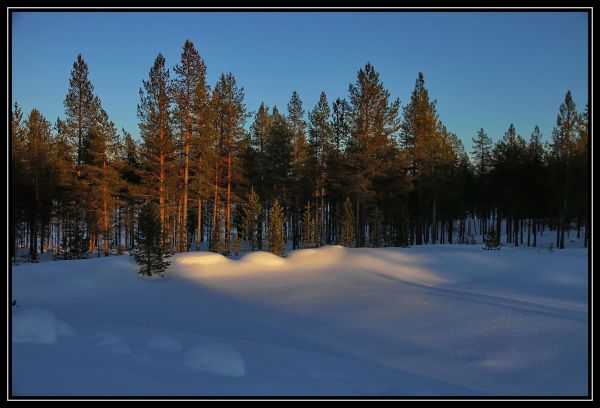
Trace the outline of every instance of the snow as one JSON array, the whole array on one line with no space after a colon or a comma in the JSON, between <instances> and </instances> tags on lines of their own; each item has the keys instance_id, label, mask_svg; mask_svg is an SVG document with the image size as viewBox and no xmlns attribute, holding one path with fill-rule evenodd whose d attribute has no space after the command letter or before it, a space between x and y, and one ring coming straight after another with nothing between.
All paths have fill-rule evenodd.
<instances>
[{"instance_id":1,"label":"snow","mask_svg":"<svg viewBox=\"0 0 600 408\"><path fill-rule=\"evenodd\" d=\"M180 343L175 339L171 337L163 335L156 335L149 339L146 345L148 349L163 353L176 354L182 352L182 347Z\"/></svg>"},{"instance_id":2,"label":"snow","mask_svg":"<svg viewBox=\"0 0 600 408\"><path fill-rule=\"evenodd\" d=\"M587 250L579 247L553 251L505 247L498 251L483 251L478 245L431 245L409 248L351 249L335 246L294 251L282 259L264 251L245 254L233 259L209 252L193 252L175 255L164 278L149 279L139 276L132 256L117 256L14 266L12 272L12 296L21 306L12 313L12 394L21 396L84 395L135 396L169 395L200 396L252 395L371 396L575 396L587 394L588 308Z\"/></svg>"},{"instance_id":3,"label":"snow","mask_svg":"<svg viewBox=\"0 0 600 408\"><path fill-rule=\"evenodd\" d=\"M199 371L231 377L242 377L245 373L245 367L244 362L238 350L234 347L220 343L206 343L191 346L184 354L183 359L185 365Z\"/></svg>"},{"instance_id":4,"label":"snow","mask_svg":"<svg viewBox=\"0 0 600 408\"><path fill-rule=\"evenodd\" d=\"M58 319L53 312L45 308L31 307L17 312L12 315L12 341L16 343L39 343L52 344L59 340L59 336L75 336L76 334L73 328L64 322Z\"/></svg>"}]
</instances>

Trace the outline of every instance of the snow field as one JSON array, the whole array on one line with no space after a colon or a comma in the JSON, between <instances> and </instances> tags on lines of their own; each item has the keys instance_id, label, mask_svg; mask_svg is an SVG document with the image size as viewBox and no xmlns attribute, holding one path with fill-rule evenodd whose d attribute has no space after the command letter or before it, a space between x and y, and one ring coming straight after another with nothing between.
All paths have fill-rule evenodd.
<instances>
[{"instance_id":1,"label":"snow field","mask_svg":"<svg viewBox=\"0 0 600 408\"><path fill-rule=\"evenodd\" d=\"M586 395L587 383L587 253L582 248L551 252L512 248L486 252L475 246L440 245L409 248L349 249L336 246L295 251L283 259L261 251L230 259L213 253L197 252L175 255L164 279L148 279L137 275L133 257L124 256L17 266L13 270L13 294L21 306L13 315L13 393L17 395L347 395L447 396L488 395ZM61 335L58 320L71 327L76 336ZM22 327L40 326L42 334L24 335Z\"/></svg>"}]
</instances>

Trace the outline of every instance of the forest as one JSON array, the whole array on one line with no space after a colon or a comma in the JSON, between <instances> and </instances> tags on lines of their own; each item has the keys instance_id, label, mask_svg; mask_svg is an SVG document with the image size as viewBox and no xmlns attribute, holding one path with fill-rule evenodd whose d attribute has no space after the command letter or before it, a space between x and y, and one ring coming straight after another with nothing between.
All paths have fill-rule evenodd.
<instances>
[{"instance_id":1,"label":"forest","mask_svg":"<svg viewBox=\"0 0 600 408\"><path fill-rule=\"evenodd\" d=\"M204 248L226 255L265 249L283 257L287 250L336 244L348 247L372 247L475 243L475 237L502 236L507 244L534 247L541 232L555 234L555 248L565 248L565 234L577 234L588 246L590 221L589 192L589 119L587 106L578 112L569 90L557 104L558 112L552 133L546 142L539 128L518 130L530 135L524 138L511 123L495 144L483 128L474 131L469 148L439 120L435 101L427 90L423 73L418 73L410 99L404 104L390 96L373 64L360 68L345 97L331 100L323 91L315 107L304 107L300 95L294 91L284 109L262 103L256 112L246 111L244 89L232 73L222 74L214 85L206 82L206 64L190 40L183 45L180 60L171 68L159 53L140 86L137 110L140 140L114 125L89 80L89 67L81 55L74 61L64 102L64 117L52 122L34 108L26 116L16 101L10 108L10 258L34 261L42 254L50 251L54 259L74 259L119 254L141 247L160 253L171 254Z\"/></svg>"}]
</instances>

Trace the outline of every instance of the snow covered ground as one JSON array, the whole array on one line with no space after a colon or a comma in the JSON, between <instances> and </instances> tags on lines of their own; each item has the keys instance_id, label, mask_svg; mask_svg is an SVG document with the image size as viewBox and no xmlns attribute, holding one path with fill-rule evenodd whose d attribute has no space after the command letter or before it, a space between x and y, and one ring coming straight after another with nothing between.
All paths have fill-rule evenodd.
<instances>
[{"instance_id":1,"label":"snow covered ground","mask_svg":"<svg viewBox=\"0 0 600 408\"><path fill-rule=\"evenodd\" d=\"M581 248L553 251L506 247L499 251L483 251L478 245L436 245L411 248L349 249L335 246L291 252L285 259L260 251L232 259L204 251L176 255L164 279L139 277L134 259L128 255L84 260L25 264L13 267L12 295L19 305L12 313L12 394L16 396L123 396L127 395L242 396L472 396L575 396L587 394L588 307L587 252Z\"/></svg>"}]
</instances>

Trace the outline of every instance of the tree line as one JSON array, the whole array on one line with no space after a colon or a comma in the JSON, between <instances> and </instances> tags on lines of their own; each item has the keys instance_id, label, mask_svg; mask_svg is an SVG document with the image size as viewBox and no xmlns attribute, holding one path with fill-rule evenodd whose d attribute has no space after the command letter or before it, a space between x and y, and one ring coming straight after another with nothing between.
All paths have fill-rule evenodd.
<instances>
[{"instance_id":1,"label":"tree line","mask_svg":"<svg viewBox=\"0 0 600 408\"><path fill-rule=\"evenodd\" d=\"M589 111L578 112L570 92L564 96L549 143L545 143L537 125L526 141L512 124L495 144L483 128L475 133L471 152L467 152L458 136L447 129L438 117L435 100L430 97L423 74L419 73L409 101L403 106L391 98L374 67L369 63L359 70L354 83L349 84L347 97L330 101L323 91L316 105L306 112L298 92L293 92L285 110L263 104L251 115L244 105L245 92L232 73L222 74L213 86L206 81L206 65L192 42L187 40L177 63L171 70L159 53L141 85L137 110L141 140L134 139L124 128L119 133L93 89L87 63L80 54L72 67L63 117L51 123L35 108L25 118L17 102L11 108L10 149L11 156L10 255L16 257L26 247L31 261L50 249L55 258L68 259L127 252L145 242L154 242L161 253L174 253L199 249L204 242L210 250L228 255L241 251L266 249L283 256L287 242L295 249L334 244L361 247L399 246L472 242L475 235L504 234L508 244L536 246L539 233L547 228L556 233L556 246L564 249L565 233L575 228L586 246L589 239Z\"/></svg>"}]
</instances>

